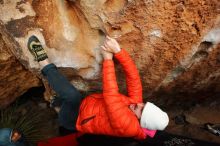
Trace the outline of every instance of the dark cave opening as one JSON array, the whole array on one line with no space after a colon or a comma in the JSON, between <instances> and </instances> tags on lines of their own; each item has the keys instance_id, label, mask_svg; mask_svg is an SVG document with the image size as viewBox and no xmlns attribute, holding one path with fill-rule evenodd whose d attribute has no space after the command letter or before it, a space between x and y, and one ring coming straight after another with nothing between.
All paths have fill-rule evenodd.
<instances>
[{"instance_id":1,"label":"dark cave opening","mask_svg":"<svg viewBox=\"0 0 220 146\"><path fill-rule=\"evenodd\" d=\"M214 101L218 94L212 98L207 99L202 102L195 101L191 109L181 108L187 106L180 103L182 102L173 103L173 108L166 108L170 114L170 121L171 125L165 132L158 131L155 138L148 138L143 141L134 140L133 138L123 138L115 137L100 135L92 135L88 134L84 135L77 139L79 146L87 146L91 145L102 146L104 145L109 146L140 146L145 145L160 146L164 145L165 146L191 146L211 145L215 146L219 145L217 140L219 137L208 131L203 127L197 123L200 119L192 119L193 115L198 114L198 112L201 108L199 107L204 106L205 112L209 112L214 109L207 110L210 106L215 107L219 107L218 100ZM57 114L54 109L49 106L49 103L44 100L43 95L45 90L44 87L39 87L35 88L32 88L20 97L14 103L10 105L7 109L16 105L17 111L12 115L15 119L19 119L19 117L24 116L24 117L29 114L33 115L37 114L40 117L39 124L41 127L36 126L38 129L38 136L31 135L26 139L30 140L29 142L29 146L36 145L38 141L46 140L53 137L62 136L59 132L59 128L57 120ZM188 133L193 132L189 129L194 130L195 134L199 134L204 136L208 135L207 139L202 139L200 136L199 140L192 134ZM189 102L185 104L190 104ZM176 111L172 110L176 109ZM32 137L36 137L35 139Z\"/></svg>"}]
</instances>

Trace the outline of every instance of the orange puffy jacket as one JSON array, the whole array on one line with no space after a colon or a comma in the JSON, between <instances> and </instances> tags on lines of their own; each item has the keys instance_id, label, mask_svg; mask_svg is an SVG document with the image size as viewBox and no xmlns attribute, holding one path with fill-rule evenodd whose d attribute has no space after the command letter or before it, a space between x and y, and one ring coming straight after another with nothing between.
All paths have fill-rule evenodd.
<instances>
[{"instance_id":1,"label":"orange puffy jacket","mask_svg":"<svg viewBox=\"0 0 220 146\"><path fill-rule=\"evenodd\" d=\"M86 97L82 102L80 108L79 116L78 117L76 126L78 131L85 133L100 134L116 136L123 137L133 137L136 139L145 139L146 137L141 127L140 126L139 121L133 112L129 108L129 104L134 103L142 103L142 87L139 75L135 65L126 51L122 49L119 53L115 54L114 57L119 61L123 68L126 75L126 80L127 86L128 96L123 95L119 93L115 73L114 62L111 60L105 60L103 63L103 94L93 94Z\"/></svg>"}]
</instances>

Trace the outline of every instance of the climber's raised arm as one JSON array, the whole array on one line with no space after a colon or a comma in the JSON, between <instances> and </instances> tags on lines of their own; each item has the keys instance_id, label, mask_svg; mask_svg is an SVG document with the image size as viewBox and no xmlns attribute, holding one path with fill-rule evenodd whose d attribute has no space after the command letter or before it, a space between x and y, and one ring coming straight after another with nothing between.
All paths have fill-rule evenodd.
<instances>
[{"instance_id":1,"label":"climber's raised arm","mask_svg":"<svg viewBox=\"0 0 220 146\"><path fill-rule=\"evenodd\" d=\"M126 80L128 96L130 99L131 103L141 103L143 102L142 97L142 86L139 74L137 69L134 63L128 53L123 49L121 49L117 41L114 39L107 36L106 39L104 46L105 46L106 50L113 53L115 58L117 59L122 66L126 76Z\"/></svg>"}]
</instances>

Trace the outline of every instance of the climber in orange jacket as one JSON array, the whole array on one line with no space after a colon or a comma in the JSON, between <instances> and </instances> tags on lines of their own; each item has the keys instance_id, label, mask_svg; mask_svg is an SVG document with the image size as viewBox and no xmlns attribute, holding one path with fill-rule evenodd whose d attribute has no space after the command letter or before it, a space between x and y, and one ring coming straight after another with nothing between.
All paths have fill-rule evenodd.
<instances>
[{"instance_id":1,"label":"climber in orange jacket","mask_svg":"<svg viewBox=\"0 0 220 146\"><path fill-rule=\"evenodd\" d=\"M142 87L139 75L135 65L126 51L120 47L116 40L107 36L101 51L104 59L103 64L103 92L98 94L91 94L83 99L80 94L73 85L68 82L66 78L59 73L54 64L49 63L48 57L39 40L35 36L29 37L28 46L30 51L41 66L43 75L47 78L50 85L57 93L62 100L61 109L59 113L59 119L61 126L67 129L74 130L84 133L98 134L125 137L133 137L136 139L145 139L148 135L153 136L156 130L164 130L169 121L167 114L150 102L143 103L142 92ZM113 59L112 61L113 55L115 59L117 59L122 66L126 75L127 90L128 92L127 96L120 93L118 87L116 80L115 69Z\"/></svg>"}]
</instances>

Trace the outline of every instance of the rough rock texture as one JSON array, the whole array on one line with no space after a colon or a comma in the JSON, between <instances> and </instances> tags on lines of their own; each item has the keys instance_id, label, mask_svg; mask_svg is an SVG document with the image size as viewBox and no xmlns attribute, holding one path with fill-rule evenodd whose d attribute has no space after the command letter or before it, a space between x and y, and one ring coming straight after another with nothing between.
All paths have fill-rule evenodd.
<instances>
[{"instance_id":1,"label":"rough rock texture","mask_svg":"<svg viewBox=\"0 0 220 146\"><path fill-rule=\"evenodd\" d=\"M102 59L100 53L100 47L106 34L117 37L122 47L126 49L131 55L135 62L140 72L144 89L145 97L153 97L153 95L172 94L184 94L199 93L202 91L214 92L219 90L219 86L216 85L220 78L218 45L220 41L220 0L154 0L75 0L71 1L63 0L0 0L0 15L1 27L0 31L6 44L10 46L10 49L13 54L26 68L35 73L39 73L39 65L33 59L26 46L28 38L33 34L37 35L45 47L51 61L57 65L73 83L81 89L85 91L101 90L101 79L100 72ZM125 91L125 84L120 66L117 66L118 74L118 80L123 92Z\"/></svg>"},{"instance_id":2,"label":"rough rock texture","mask_svg":"<svg viewBox=\"0 0 220 146\"><path fill-rule=\"evenodd\" d=\"M40 80L33 74L24 68L20 63L9 50L8 45L7 47L5 43L3 40L1 34L0 37L0 71L1 69L0 78L0 107L4 107L4 106L9 104L14 101L17 97L26 92L29 88L33 87L41 85L40 84Z\"/></svg>"},{"instance_id":3,"label":"rough rock texture","mask_svg":"<svg viewBox=\"0 0 220 146\"><path fill-rule=\"evenodd\" d=\"M124 2L124 6L121 6L121 3L117 1L106 2L104 6L103 11L99 12L99 8L92 10L93 12L92 16L89 10L94 9L94 5L89 5L87 0L79 2L84 7L86 7L85 12L91 25L93 24L100 25L93 22L99 20L92 19L97 15L104 23L104 28L112 35L122 35L120 39L119 39L123 47L129 50L133 57L141 73L146 95L151 95L151 93L162 89L172 85L176 87L176 82L177 78L182 76L183 72L188 71L195 72L192 67L192 65L200 64L203 58L203 51L208 52L216 49L216 46L219 42L219 1L159 1L132 1ZM195 80L193 75L189 74L189 78L193 80L187 86L186 90L183 92L188 92L191 86L195 86L191 83ZM200 70L201 79L207 78L207 70L203 68L204 72ZM193 91L197 92L207 85L202 84L201 87L194 88ZM206 41L211 43L207 46L201 44ZM115 10L116 6L120 9ZM183 81L187 83L188 79ZM212 69L216 70L217 66ZM208 74L212 74L210 71Z\"/></svg>"}]
</instances>

